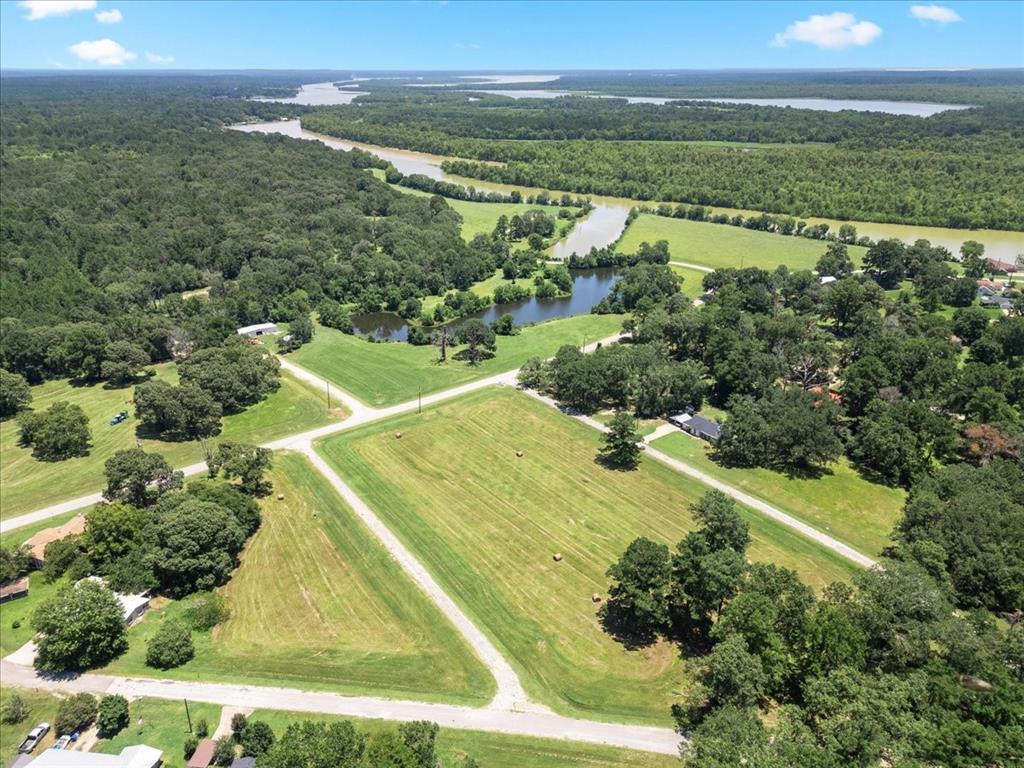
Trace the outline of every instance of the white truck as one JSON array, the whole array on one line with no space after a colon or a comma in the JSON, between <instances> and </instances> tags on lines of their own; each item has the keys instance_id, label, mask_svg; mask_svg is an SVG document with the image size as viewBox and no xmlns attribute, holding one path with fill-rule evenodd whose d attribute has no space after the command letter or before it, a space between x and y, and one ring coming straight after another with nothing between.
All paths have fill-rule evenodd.
<instances>
[{"instance_id":1,"label":"white truck","mask_svg":"<svg viewBox=\"0 0 1024 768\"><path fill-rule=\"evenodd\" d=\"M50 724L43 722L31 730L28 735L19 747L19 752L23 754L29 754L36 748L50 729Z\"/></svg>"}]
</instances>

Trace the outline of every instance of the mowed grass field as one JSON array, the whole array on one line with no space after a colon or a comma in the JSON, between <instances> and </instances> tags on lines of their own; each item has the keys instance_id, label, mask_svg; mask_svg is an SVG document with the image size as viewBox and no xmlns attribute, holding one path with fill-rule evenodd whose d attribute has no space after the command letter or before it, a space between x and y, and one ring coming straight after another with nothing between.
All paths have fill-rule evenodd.
<instances>
[{"instance_id":1,"label":"mowed grass field","mask_svg":"<svg viewBox=\"0 0 1024 768\"><path fill-rule=\"evenodd\" d=\"M827 473L817 478L795 478L764 468L733 468L721 466L712 460L708 444L680 432L660 438L652 443L653 447L786 512L870 556L874 556L891 543L890 535L898 520L906 497L905 491L867 481L844 459L830 466Z\"/></svg>"},{"instance_id":2,"label":"mowed grass field","mask_svg":"<svg viewBox=\"0 0 1024 768\"><path fill-rule=\"evenodd\" d=\"M483 768L561 768L568 766L579 768L679 768L679 757L574 742L442 727L436 742L436 753L440 760L440 768L458 768L466 756L473 756ZM290 724L307 720L329 723L341 720L350 720L359 731L367 734L396 729L398 724L394 722L275 710L256 709L249 717L269 724L279 738Z\"/></svg>"},{"instance_id":3,"label":"mowed grass field","mask_svg":"<svg viewBox=\"0 0 1024 768\"><path fill-rule=\"evenodd\" d=\"M317 445L321 453L388 524L515 665L531 695L557 709L577 716L669 724L669 706L686 685L676 647L664 643L629 652L601 630L592 594L607 595L606 571L636 536L644 535L674 546L694 524L688 508L707 488L649 458L634 472L615 472L595 462L600 433L513 389L495 387L426 410L328 438ZM745 510L754 541L750 557L794 568L815 589L850 576L855 567L764 517ZM555 552L564 554L561 563L552 560Z\"/></svg>"},{"instance_id":4,"label":"mowed grass field","mask_svg":"<svg viewBox=\"0 0 1024 768\"><path fill-rule=\"evenodd\" d=\"M144 744L163 751L161 768L182 768L187 762L183 750L184 744L189 735L189 723L184 701L146 698L129 701L130 725L110 739L101 739L91 751L107 754L119 754L124 748L138 744ZM219 705L189 700L188 705L188 714L191 718L193 729L200 720L206 719L211 737L217 727L222 709Z\"/></svg>"},{"instance_id":5,"label":"mowed grass field","mask_svg":"<svg viewBox=\"0 0 1024 768\"><path fill-rule=\"evenodd\" d=\"M533 356L550 357L563 345L589 343L610 336L621 328L623 315L579 315L526 327L516 336L498 337L496 355L476 366L452 358L457 349L449 350L449 359L445 364L438 363L438 348L431 346L415 346L404 343L374 343L318 325L313 340L289 355L289 360L340 387L368 405L379 407L412 400L421 391L424 395L518 368Z\"/></svg>"},{"instance_id":6,"label":"mowed grass field","mask_svg":"<svg viewBox=\"0 0 1024 768\"><path fill-rule=\"evenodd\" d=\"M164 617L180 613L181 604L163 602L130 632L130 651L108 667L109 673L194 680L240 682L482 705L494 694L494 680L457 633L313 467L301 455L277 453L271 477L275 490L262 502L263 524L243 552L240 566L221 590L231 609L231 617L211 632L195 634L196 658L181 667L165 672L144 666L146 642Z\"/></svg>"},{"instance_id":7,"label":"mowed grass field","mask_svg":"<svg viewBox=\"0 0 1024 768\"><path fill-rule=\"evenodd\" d=\"M89 455L56 462L43 462L32 457L31 449L18 446L19 430L15 418L0 422L0 519L8 519L46 506L101 490L105 482L103 472L104 462L117 451L135 447L137 421L132 403L133 387L107 389L100 383L79 387L65 380L48 382L32 388L32 409L43 410L61 399L80 405L89 418L92 446ZM222 420L222 432L212 441L227 440L260 443L322 425L338 419L343 413L327 413L325 396L290 375L282 373L280 389L258 404ZM201 461L205 458L198 442L172 442L142 439L144 450L161 453L174 466L179 467ZM177 376L173 365L155 366L158 378L176 383ZM109 420L121 410L129 411L129 419L112 427Z\"/></svg>"},{"instance_id":8,"label":"mowed grass field","mask_svg":"<svg viewBox=\"0 0 1024 768\"><path fill-rule=\"evenodd\" d=\"M738 267L757 267L770 270L783 264L793 269L813 269L820 256L825 252L827 244L822 241L745 229L738 227L642 214L629 225L616 249L624 253L634 253L642 242L668 241L671 260L709 266L713 268ZM858 267L867 248L859 246L849 246L849 254Z\"/></svg>"}]
</instances>

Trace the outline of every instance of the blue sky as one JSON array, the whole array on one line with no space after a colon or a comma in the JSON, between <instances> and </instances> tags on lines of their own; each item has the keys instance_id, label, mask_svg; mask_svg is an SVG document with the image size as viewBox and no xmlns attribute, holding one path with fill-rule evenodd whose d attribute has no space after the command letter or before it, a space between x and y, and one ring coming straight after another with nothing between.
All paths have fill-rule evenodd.
<instances>
[{"instance_id":1,"label":"blue sky","mask_svg":"<svg viewBox=\"0 0 1024 768\"><path fill-rule=\"evenodd\" d=\"M755 2L419 2L397 3L261 2L165 2L70 0L47 2L4 0L0 5L0 68L87 68L116 69L275 68L524 70L694 68L1024 67L1024 2Z\"/></svg>"}]
</instances>

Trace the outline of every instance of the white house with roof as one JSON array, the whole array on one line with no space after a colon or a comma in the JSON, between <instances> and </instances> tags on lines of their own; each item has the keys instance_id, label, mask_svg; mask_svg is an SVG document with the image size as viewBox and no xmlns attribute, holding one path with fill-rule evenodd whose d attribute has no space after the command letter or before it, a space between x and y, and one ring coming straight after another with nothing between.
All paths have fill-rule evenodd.
<instances>
[{"instance_id":1,"label":"white house with roof","mask_svg":"<svg viewBox=\"0 0 1024 768\"><path fill-rule=\"evenodd\" d=\"M123 617L126 625L131 626L142 618L150 602L150 598L147 593L127 594L114 592L115 597L121 605ZM98 582L106 586L106 582L99 576L88 576L86 579Z\"/></svg>"},{"instance_id":2,"label":"white house with roof","mask_svg":"<svg viewBox=\"0 0 1024 768\"><path fill-rule=\"evenodd\" d=\"M261 336L277 334L279 330L278 326L273 323L267 322L241 327L237 329L237 333L248 338L256 338Z\"/></svg>"},{"instance_id":3,"label":"white house with roof","mask_svg":"<svg viewBox=\"0 0 1024 768\"><path fill-rule=\"evenodd\" d=\"M136 745L125 748L117 755L54 749L47 749L27 764L25 768L156 768L162 763L162 751L145 745Z\"/></svg>"}]
</instances>

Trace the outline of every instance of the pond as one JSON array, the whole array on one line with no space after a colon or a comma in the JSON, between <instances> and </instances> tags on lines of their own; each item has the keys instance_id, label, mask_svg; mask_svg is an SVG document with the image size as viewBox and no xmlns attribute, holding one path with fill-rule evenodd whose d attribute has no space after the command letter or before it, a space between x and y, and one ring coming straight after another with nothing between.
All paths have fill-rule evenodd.
<instances>
[{"instance_id":1,"label":"pond","mask_svg":"<svg viewBox=\"0 0 1024 768\"><path fill-rule=\"evenodd\" d=\"M314 106L349 104L360 95L365 95L365 91L354 90L359 86L342 86L341 90L332 82L305 84L300 87L298 92L294 97L278 98L254 97L253 101L274 102Z\"/></svg>"},{"instance_id":2,"label":"pond","mask_svg":"<svg viewBox=\"0 0 1024 768\"><path fill-rule=\"evenodd\" d=\"M606 296L619 277L613 268L573 270L573 293L569 296L544 299L533 297L517 302L492 306L454 322L473 317L478 318L489 324L505 314L512 315L517 325L527 325L589 312L593 306ZM402 318L393 312L376 312L354 315L352 319L357 334L361 336L372 336L378 339L393 341L405 341L408 336L408 323Z\"/></svg>"}]
</instances>

